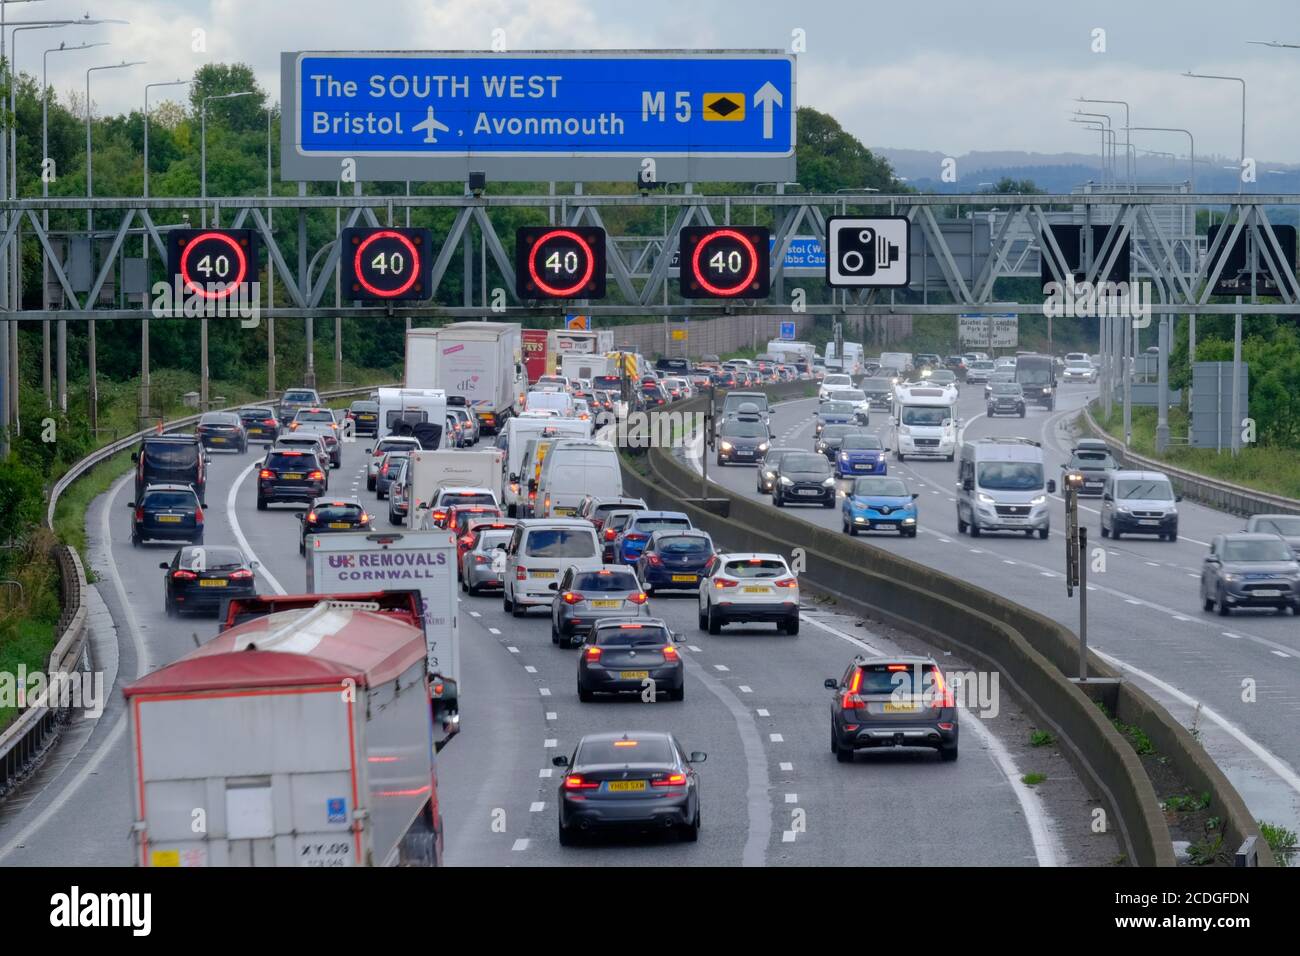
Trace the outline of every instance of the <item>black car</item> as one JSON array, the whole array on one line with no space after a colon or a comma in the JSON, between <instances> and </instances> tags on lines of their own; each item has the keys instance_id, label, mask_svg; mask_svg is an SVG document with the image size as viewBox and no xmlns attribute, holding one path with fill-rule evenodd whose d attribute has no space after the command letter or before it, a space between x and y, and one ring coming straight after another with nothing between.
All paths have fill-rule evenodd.
<instances>
[{"instance_id":1,"label":"black car","mask_svg":"<svg viewBox=\"0 0 1300 956\"><path fill-rule=\"evenodd\" d=\"M687 841L698 841L701 825L700 782L693 766L708 759L704 752L686 752L672 734L656 732L586 734L570 756L553 757L553 765L566 769L558 792L558 834L561 845L572 845L579 832L619 828L666 831L677 830Z\"/></svg>"},{"instance_id":2,"label":"black car","mask_svg":"<svg viewBox=\"0 0 1300 956\"><path fill-rule=\"evenodd\" d=\"M184 541L199 544L203 542L204 516L199 499L193 488L185 484L160 484L147 487L140 499L129 503L134 510L131 536L132 544L137 547L147 540Z\"/></svg>"},{"instance_id":3,"label":"black car","mask_svg":"<svg viewBox=\"0 0 1300 956\"><path fill-rule=\"evenodd\" d=\"M927 657L901 657L884 660L860 655L854 658L841 679L827 678L823 684L833 692L831 703L831 750L840 762L852 762L858 750L903 747L923 747L938 750L944 762L958 759L959 731L955 695L935 661Z\"/></svg>"},{"instance_id":4,"label":"black car","mask_svg":"<svg viewBox=\"0 0 1300 956\"><path fill-rule=\"evenodd\" d=\"M1289 606L1294 614L1300 615L1300 564L1281 535L1263 533L1237 532L1217 535L1212 541L1210 553L1205 557L1201 577L1200 594L1205 612L1217 609L1220 616L1227 616L1234 609L1245 607L1272 607L1281 615Z\"/></svg>"},{"instance_id":5,"label":"black car","mask_svg":"<svg viewBox=\"0 0 1300 956\"><path fill-rule=\"evenodd\" d=\"M160 435L143 438L139 449L131 454L136 466L134 496L137 501L141 499L147 486L163 484L184 484L193 488L202 504L206 506L206 473L207 455L199 439L191 435Z\"/></svg>"},{"instance_id":6,"label":"black car","mask_svg":"<svg viewBox=\"0 0 1300 956\"><path fill-rule=\"evenodd\" d=\"M776 474L776 469L784 455L794 452L802 451L802 449L781 447L783 448L769 448L759 466L757 474L756 489L758 493L767 494L772 492Z\"/></svg>"},{"instance_id":7,"label":"black car","mask_svg":"<svg viewBox=\"0 0 1300 956\"><path fill-rule=\"evenodd\" d=\"M270 503L289 502L311 504L324 493L326 484L325 473L316 454L307 451L287 450L271 450L263 461L259 470L257 488L257 508L264 511Z\"/></svg>"},{"instance_id":8,"label":"black car","mask_svg":"<svg viewBox=\"0 0 1300 956\"><path fill-rule=\"evenodd\" d=\"M870 435L871 434L860 426L851 424L828 424L822 430L821 434L815 439L816 451L822 454L828 461L833 461L839 452L840 446L845 436L852 434Z\"/></svg>"},{"instance_id":9,"label":"black car","mask_svg":"<svg viewBox=\"0 0 1300 956\"><path fill-rule=\"evenodd\" d=\"M351 423L352 435L357 436L364 435L378 437L379 407L378 402L359 400L352 403L346 413L346 420Z\"/></svg>"},{"instance_id":10,"label":"black car","mask_svg":"<svg viewBox=\"0 0 1300 956\"><path fill-rule=\"evenodd\" d=\"M639 694L648 702L662 700L679 701L684 700L684 665L672 631L663 620L655 618L598 619L587 633L577 664L577 687L579 699L584 702L592 702L596 693Z\"/></svg>"},{"instance_id":11,"label":"black car","mask_svg":"<svg viewBox=\"0 0 1300 956\"><path fill-rule=\"evenodd\" d=\"M163 562L158 566L167 572L164 577L165 611L168 616L175 616L183 611L219 611L223 601L238 597L250 597L256 594L254 575L255 563L250 563L237 547L186 547L179 550L170 562Z\"/></svg>"},{"instance_id":12,"label":"black car","mask_svg":"<svg viewBox=\"0 0 1300 956\"><path fill-rule=\"evenodd\" d=\"M206 449L216 448L236 451L242 454L247 451L247 436L244 430L241 416L230 412L209 412L202 415L196 427L196 435Z\"/></svg>"},{"instance_id":13,"label":"black car","mask_svg":"<svg viewBox=\"0 0 1300 956\"><path fill-rule=\"evenodd\" d=\"M720 425L716 441L716 463L720 466L733 463L755 464L759 462L770 447L770 435L767 427L758 415L724 420Z\"/></svg>"},{"instance_id":14,"label":"black car","mask_svg":"<svg viewBox=\"0 0 1300 956\"><path fill-rule=\"evenodd\" d=\"M665 390L656 382L643 382L638 390L646 408L656 408L665 405L667 401Z\"/></svg>"},{"instance_id":15,"label":"black car","mask_svg":"<svg viewBox=\"0 0 1300 956\"><path fill-rule=\"evenodd\" d=\"M1022 386L1014 382L995 382L988 387L987 410L987 416L991 418L1000 415L1016 415L1022 418L1026 417L1026 405Z\"/></svg>"},{"instance_id":16,"label":"black car","mask_svg":"<svg viewBox=\"0 0 1300 956\"><path fill-rule=\"evenodd\" d=\"M772 487L772 501L775 506L782 507L788 503L820 503L827 508L834 507L836 500L836 484L831 463L825 455L812 452L797 452L783 456L776 469Z\"/></svg>"},{"instance_id":17,"label":"black car","mask_svg":"<svg viewBox=\"0 0 1300 956\"><path fill-rule=\"evenodd\" d=\"M344 531L368 530L371 526L370 517L358 499L335 499L323 497L313 501L307 512L297 514L302 525L299 546L300 553L305 555L308 535Z\"/></svg>"},{"instance_id":18,"label":"black car","mask_svg":"<svg viewBox=\"0 0 1300 956\"><path fill-rule=\"evenodd\" d=\"M275 410L269 407L248 407L239 409L237 413L241 420L248 441L261 441L274 443L279 436L281 427Z\"/></svg>"},{"instance_id":19,"label":"black car","mask_svg":"<svg viewBox=\"0 0 1300 956\"><path fill-rule=\"evenodd\" d=\"M634 566L642 589L649 595L658 590L679 589L697 590L700 577L716 551L710 535L702 530L683 531L654 531Z\"/></svg>"}]
</instances>

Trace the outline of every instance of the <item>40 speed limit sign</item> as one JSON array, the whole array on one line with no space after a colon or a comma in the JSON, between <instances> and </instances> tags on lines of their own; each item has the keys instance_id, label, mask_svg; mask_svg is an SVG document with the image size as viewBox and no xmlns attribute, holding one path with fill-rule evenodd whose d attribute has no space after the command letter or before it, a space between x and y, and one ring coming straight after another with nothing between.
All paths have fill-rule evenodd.
<instances>
[{"instance_id":1,"label":"40 speed limit sign","mask_svg":"<svg viewBox=\"0 0 1300 956\"><path fill-rule=\"evenodd\" d=\"M342 231L340 256L341 278L344 298L363 301L421 301L431 297L433 259L431 230L418 228L391 228L347 228Z\"/></svg>"},{"instance_id":2,"label":"40 speed limit sign","mask_svg":"<svg viewBox=\"0 0 1300 956\"><path fill-rule=\"evenodd\" d=\"M253 230L190 229L172 231L168 234L169 270L174 284L179 284L186 296L193 295L208 301L225 300L237 294L242 287L257 280L259 266L257 236Z\"/></svg>"}]
</instances>

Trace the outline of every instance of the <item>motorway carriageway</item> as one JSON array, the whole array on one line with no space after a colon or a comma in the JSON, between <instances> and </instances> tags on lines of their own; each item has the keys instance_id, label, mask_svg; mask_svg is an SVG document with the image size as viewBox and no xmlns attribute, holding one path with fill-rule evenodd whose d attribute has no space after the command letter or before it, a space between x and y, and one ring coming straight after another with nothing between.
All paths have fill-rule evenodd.
<instances>
[{"instance_id":1,"label":"motorway carriageway","mask_svg":"<svg viewBox=\"0 0 1300 956\"><path fill-rule=\"evenodd\" d=\"M1300 830L1300 629L1298 618L1266 609L1237 611L1227 618L1202 611L1199 596L1200 567L1214 535L1243 529L1244 520L1185 500L1179 503L1179 539L1174 544L1149 537L1100 538L1099 497L1081 499L1080 523L1087 527L1090 553L1105 549L1105 572L1089 571L1089 646L1159 700L1186 727L1197 727L1202 744L1243 796L1256 818ZM1050 537L1044 540L1011 533L986 533L977 539L956 533L956 463L940 459L889 459L889 475L902 478L918 498L920 533L910 540L889 532L864 532L859 539L984 588L1055 619L1078 633L1078 597L1067 598L1064 577L1064 501L1060 494L1061 470L1072 446L1072 424L1096 389L1087 385L1060 388L1054 413L1031 405L1025 417L987 418L982 385L962 386L958 413L965 439L993 436L1021 436L1043 442L1046 477L1057 480ZM772 446L813 449L815 398L776 404L771 415ZM754 467L717 465L711 457L708 477L733 492L758 499ZM826 528L841 529L841 509L788 505L785 512ZM869 427L890 447L889 413L873 408ZM690 450L693 467L699 471L699 437ZM1244 700L1247 681L1254 681L1256 700Z\"/></svg>"},{"instance_id":2,"label":"motorway carriageway","mask_svg":"<svg viewBox=\"0 0 1300 956\"><path fill-rule=\"evenodd\" d=\"M1004 692L996 720L962 715L962 757L949 765L927 750L860 755L852 766L838 765L829 748L829 697L822 679L841 675L854 653L884 654L921 648L916 642L860 627L854 618L808 607L799 637L779 636L770 626L732 627L713 638L697 629L694 594L651 598L651 609L682 635L688 671L686 701L645 704L640 699L579 704L575 688L576 651L551 645L548 617L537 611L518 621L503 613L500 597L461 597L462 731L439 756L439 791L446 827L447 862L453 865L1017 865L1108 864L1123 854L1117 835L1090 833L1093 805L1067 762L1050 747L1028 748L1029 721ZM0 821L0 865L129 865L129 760L120 685L178 657L217 631L213 618L165 618L159 562L171 558L174 545L130 547L129 476L96 501L89 514L90 559L118 636L97 627L95 653L113 686L108 707L99 721L79 720L32 784L5 805ZM556 754L569 752L581 734L613 729L674 731L688 750L705 750L709 760L701 765L703 829L699 844L633 837L561 849L556 836ZM290 505L257 512L252 474L262 450L256 445L245 455L214 452L209 481L206 544L238 544L261 565L259 591L304 591L306 565L297 552L298 522ZM332 472L331 493L358 496L387 528L387 506L364 488L365 441L344 445L343 467ZM1018 779L1027 772L1047 772L1049 783L1032 790ZM945 669L966 669L959 660L941 656ZM752 482L752 468L727 474Z\"/></svg>"}]
</instances>

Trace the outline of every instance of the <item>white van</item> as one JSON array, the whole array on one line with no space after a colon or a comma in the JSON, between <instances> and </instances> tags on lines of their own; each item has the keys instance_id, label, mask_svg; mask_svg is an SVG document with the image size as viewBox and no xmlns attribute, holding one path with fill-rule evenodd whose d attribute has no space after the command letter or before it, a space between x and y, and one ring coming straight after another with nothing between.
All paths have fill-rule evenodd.
<instances>
[{"instance_id":1,"label":"white van","mask_svg":"<svg viewBox=\"0 0 1300 956\"><path fill-rule=\"evenodd\" d=\"M431 422L445 428L447 409L446 391L442 389L379 388L377 398L379 410L378 437L391 435L400 419L412 425L424 422Z\"/></svg>"},{"instance_id":2,"label":"white van","mask_svg":"<svg viewBox=\"0 0 1300 956\"><path fill-rule=\"evenodd\" d=\"M892 414L892 444L897 460L901 462L908 457L942 457L949 461L954 460L958 429L962 422L957 416L958 391L952 386L901 386L896 386Z\"/></svg>"},{"instance_id":3,"label":"white van","mask_svg":"<svg viewBox=\"0 0 1300 956\"><path fill-rule=\"evenodd\" d=\"M532 519L521 521L515 528L505 549L506 555L503 579L503 609L516 617L523 616L530 607L541 606L549 607L555 599L560 573L570 566L576 566L581 570L597 570L603 567L601 549L594 526L585 519Z\"/></svg>"},{"instance_id":4,"label":"white van","mask_svg":"<svg viewBox=\"0 0 1300 956\"><path fill-rule=\"evenodd\" d=\"M503 432L504 446L499 440L498 447L504 447L503 469L504 499L508 514L513 517L521 498L527 496L526 481L520 479L530 438L553 437L583 439L589 436L590 428L589 423L578 419L551 417L514 417L506 422Z\"/></svg>"},{"instance_id":5,"label":"white van","mask_svg":"<svg viewBox=\"0 0 1300 956\"><path fill-rule=\"evenodd\" d=\"M574 515L586 495L609 497L621 496L623 492L619 463L616 448L607 442L565 439L556 443L545 457L539 479L535 513L539 517L565 517Z\"/></svg>"},{"instance_id":6,"label":"white van","mask_svg":"<svg viewBox=\"0 0 1300 956\"><path fill-rule=\"evenodd\" d=\"M573 397L565 391L540 391L534 390L527 393L525 404L526 410L554 410L562 417L572 417L573 411Z\"/></svg>"},{"instance_id":7,"label":"white van","mask_svg":"<svg viewBox=\"0 0 1300 956\"><path fill-rule=\"evenodd\" d=\"M962 443L957 484L957 531L977 538L983 531L1020 531L1030 537L1036 532L1042 540L1050 534L1050 512L1047 495L1056 493L1055 480L1044 480L1043 452L1040 443L1024 438L984 438Z\"/></svg>"}]
</instances>

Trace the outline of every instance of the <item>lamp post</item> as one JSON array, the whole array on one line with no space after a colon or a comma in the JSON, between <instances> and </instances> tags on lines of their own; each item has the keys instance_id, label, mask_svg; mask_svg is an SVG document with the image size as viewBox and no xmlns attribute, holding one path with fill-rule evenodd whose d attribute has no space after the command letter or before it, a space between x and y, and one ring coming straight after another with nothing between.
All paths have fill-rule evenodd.
<instances>
[{"instance_id":1,"label":"lamp post","mask_svg":"<svg viewBox=\"0 0 1300 956\"><path fill-rule=\"evenodd\" d=\"M1145 131L1172 132L1184 134L1189 137L1189 163L1191 192L1195 194L1195 163L1194 136L1189 130L1182 128L1134 126L1126 128L1126 136L1129 131Z\"/></svg>"},{"instance_id":2,"label":"lamp post","mask_svg":"<svg viewBox=\"0 0 1300 956\"><path fill-rule=\"evenodd\" d=\"M1104 122L1106 131L1106 135L1112 144L1111 153L1111 166L1112 186L1116 181L1117 175L1114 158L1115 152L1115 143L1111 117L1107 114L1076 110L1074 115L1086 117L1092 117L1100 120Z\"/></svg>"},{"instance_id":3,"label":"lamp post","mask_svg":"<svg viewBox=\"0 0 1300 956\"><path fill-rule=\"evenodd\" d=\"M42 157L45 162L49 162L48 127L48 57L50 53L69 52L107 45L106 40L68 47L62 42L58 47L45 50L43 54L42 87ZM57 324L56 363L56 387L58 406L61 413L67 413L66 349L66 320L60 319ZM44 324L45 354L44 369L47 403L50 404L50 392L49 319ZM42 248L43 271L42 306L48 311L48 256ZM49 194L49 179L42 168L42 198L47 198ZM48 235L49 213L47 209L42 212L43 226Z\"/></svg>"},{"instance_id":4,"label":"lamp post","mask_svg":"<svg viewBox=\"0 0 1300 956\"><path fill-rule=\"evenodd\" d=\"M1131 144L1129 140L1127 131L1130 127L1131 120L1130 115L1130 107L1128 102L1119 100L1097 99L1088 98L1080 96L1076 98L1076 102L1116 105L1123 106L1125 111L1126 151L1126 173L1131 185L1134 184L1135 163L1130 167L1129 160L1129 151Z\"/></svg>"},{"instance_id":5,"label":"lamp post","mask_svg":"<svg viewBox=\"0 0 1300 956\"><path fill-rule=\"evenodd\" d=\"M267 385L268 400L274 399L276 388L274 306L274 262L268 262L267 331L267 358L268 362ZM272 133L273 107L269 102L267 108L267 197L271 197L273 193L272 168ZM273 209L268 206L267 213L267 225L269 231L273 228Z\"/></svg>"},{"instance_id":6,"label":"lamp post","mask_svg":"<svg viewBox=\"0 0 1300 956\"><path fill-rule=\"evenodd\" d=\"M91 74L95 72L126 68L143 64L148 61L124 61L120 63L88 68L86 72L86 180L87 200L93 199L92 124ZM92 433L97 432L97 375L96 328L93 316L93 302L87 302L88 354L89 377L88 388L89 421ZM92 250L94 242L93 210L87 206L87 231Z\"/></svg>"},{"instance_id":7,"label":"lamp post","mask_svg":"<svg viewBox=\"0 0 1300 956\"><path fill-rule=\"evenodd\" d=\"M201 199L205 201L207 197L206 176L206 122L207 104L212 101L230 99L254 95L254 91L242 91L231 93L208 96L203 98L201 105ZM207 215L206 202L203 203L201 224L206 228L207 222Z\"/></svg>"},{"instance_id":8,"label":"lamp post","mask_svg":"<svg viewBox=\"0 0 1300 956\"><path fill-rule=\"evenodd\" d=\"M145 287L142 297L141 346L140 424L142 428L146 426L150 413L151 368L149 318L149 237L147 233L142 236L142 258L144 270ZM142 195L146 200L149 196L150 167L149 154L149 128L150 118L149 91L154 88L183 85L188 85L191 81L179 79L171 81L162 81L146 84L144 88L143 131L143 166Z\"/></svg>"}]
</instances>

